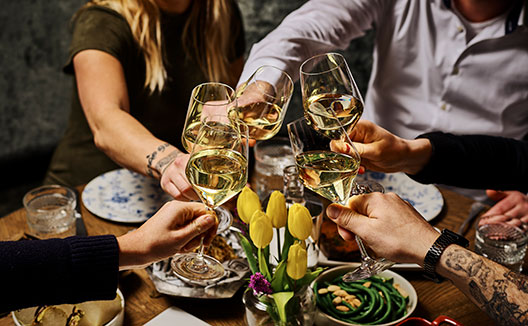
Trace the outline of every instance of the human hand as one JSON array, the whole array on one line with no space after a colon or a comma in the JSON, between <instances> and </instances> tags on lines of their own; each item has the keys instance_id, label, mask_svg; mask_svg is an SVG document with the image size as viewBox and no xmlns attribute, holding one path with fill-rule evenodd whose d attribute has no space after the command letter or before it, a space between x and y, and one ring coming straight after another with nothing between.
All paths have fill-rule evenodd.
<instances>
[{"instance_id":1,"label":"human hand","mask_svg":"<svg viewBox=\"0 0 528 326\"><path fill-rule=\"evenodd\" d=\"M384 194L376 192L364 195L354 196L349 200L347 207L336 204L328 205L327 214L338 226L339 234L347 241L354 241L352 232L360 236L364 243L369 247L380 257L386 258L395 262L406 263L416 263L422 266L426 253L440 234L409 204L393 193Z\"/></svg>"},{"instance_id":2,"label":"human hand","mask_svg":"<svg viewBox=\"0 0 528 326\"><path fill-rule=\"evenodd\" d=\"M528 230L528 196L518 191L503 191L487 190L486 193L490 199L497 201L497 203L484 214L479 221L479 225L489 224L503 222L522 228L526 233Z\"/></svg>"},{"instance_id":3,"label":"human hand","mask_svg":"<svg viewBox=\"0 0 528 326\"><path fill-rule=\"evenodd\" d=\"M119 251L119 265L121 269L141 267L169 257L178 252L184 252L192 250L199 245L201 237L205 237L204 244L210 244L216 232L217 225L215 217L211 215L201 203L191 203L172 201L167 203L138 229L118 237Z\"/></svg>"},{"instance_id":4,"label":"human hand","mask_svg":"<svg viewBox=\"0 0 528 326\"><path fill-rule=\"evenodd\" d=\"M167 163L165 167L161 168L161 172L160 185L163 190L177 200L197 200L199 199L189 182L185 174L186 165L191 155L178 151L174 151L173 153L169 154L169 158L173 160Z\"/></svg>"},{"instance_id":5,"label":"human hand","mask_svg":"<svg viewBox=\"0 0 528 326\"><path fill-rule=\"evenodd\" d=\"M383 172L404 172L414 174L420 171L428 161L432 152L430 141L426 139L405 140L393 134L371 122L366 120L359 120L356 126L350 131L349 136L361 157L361 164L368 169Z\"/></svg>"}]
</instances>

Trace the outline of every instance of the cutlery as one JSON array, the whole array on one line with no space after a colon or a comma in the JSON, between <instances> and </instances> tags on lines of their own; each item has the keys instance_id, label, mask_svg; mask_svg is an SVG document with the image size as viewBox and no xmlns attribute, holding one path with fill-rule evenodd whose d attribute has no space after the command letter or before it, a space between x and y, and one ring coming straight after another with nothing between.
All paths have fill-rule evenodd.
<instances>
[{"instance_id":1,"label":"cutlery","mask_svg":"<svg viewBox=\"0 0 528 326\"><path fill-rule=\"evenodd\" d=\"M461 235L463 235L466 233L468 225L485 209L488 208L486 207L488 206L481 202L477 201L471 205L470 211L468 216L464 221L459 228L457 232Z\"/></svg>"},{"instance_id":2,"label":"cutlery","mask_svg":"<svg viewBox=\"0 0 528 326\"><path fill-rule=\"evenodd\" d=\"M77 189L73 189L74 192L76 196L76 202L75 213L76 235L79 236L87 236L87 233L85 225L82 216L80 212L80 199L81 201L80 195Z\"/></svg>"}]
</instances>

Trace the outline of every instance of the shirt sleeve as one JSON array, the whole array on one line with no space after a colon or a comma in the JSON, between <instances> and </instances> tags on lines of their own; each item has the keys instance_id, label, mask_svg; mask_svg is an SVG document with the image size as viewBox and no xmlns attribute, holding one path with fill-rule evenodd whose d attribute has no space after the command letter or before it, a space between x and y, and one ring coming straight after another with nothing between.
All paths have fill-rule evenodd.
<instances>
[{"instance_id":1,"label":"shirt sleeve","mask_svg":"<svg viewBox=\"0 0 528 326\"><path fill-rule=\"evenodd\" d=\"M0 277L3 292L9 294L0 299L0 311L6 311L40 305L47 305L67 303L76 303L92 300L110 300L115 298L118 283L119 259L119 250L117 240L112 234L103 236L71 237L64 239L35 240L0 242Z\"/></svg>"},{"instance_id":2,"label":"shirt sleeve","mask_svg":"<svg viewBox=\"0 0 528 326\"><path fill-rule=\"evenodd\" d=\"M90 49L103 51L113 56L123 63L126 59L127 49L130 49L134 42L129 26L125 19L118 13L108 8L99 6L90 6L79 11L73 21L73 30L71 44L69 48L69 55L66 63L63 69L66 73L73 74L73 59L75 55L84 50Z\"/></svg>"},{"instance_id":3,"label":"shirt sleeve","mask_svg":"<svg viewBox=\"0 0 528 326\"><path fill-rule=\"evenodd\" d=\"M528 142L503 137L480 135L456 135L439 132L434 132L418 136L418 138L426 138L431 142L433 151L429 163L417 174L408 176L421 183L438 183L466 188L504 190L517 190L524 193L528 192Z\"/></svg>"},{"instance_id":4,"label":"shirt sleeve","mask_svg":"<svg viewBox=\"0 0 528 326\"><path fill-rule=\"evenodd\" d=\"M287 16L278 27L259 42L254 44L245 65L239 84L247 79L259 67L266 64L275 66L288 72L293 79L297 81L299 74L299 67L303 61L315 55L339 49L345 49L353 39L363 35L378 21L388 1L378 0L311 0Z\"/></svg>"}]
</instances>

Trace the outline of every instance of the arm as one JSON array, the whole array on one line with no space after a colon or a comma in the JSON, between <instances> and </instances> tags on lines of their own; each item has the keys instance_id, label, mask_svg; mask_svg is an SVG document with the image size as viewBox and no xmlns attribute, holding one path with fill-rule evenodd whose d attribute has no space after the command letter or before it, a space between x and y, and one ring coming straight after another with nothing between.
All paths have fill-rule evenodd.
<instances>
[{"instance_id":1,"label":"arm","mask_svg":"<svg viewBox=\"0 0 528 326\"><path fill-rule=\"evenodd\" d=\"M166 204L151 218L139 228L117 238L111 235L42 240L0 242L0 278L3 291L9 295L0 296L0 312L46 304L76 303L89 300L110 300L115 297L119 270L146 266L151 263L167 258L178 252L191 250L198 246L201 237L205 236L205 243L209 244L216 233L215 219L207 213L203 204L173 201Z\"/></svg>"},{"instance_id":2,"label":"arm","mask_svg":"<svg viewBox=\"0 0 528 326\"><path fill-rule=\"evenodd\" d=\"M364 32L372 28L373 23L377 21L387 1L361 0L352 1L348 0L311 0L287 16L280 25L263 39L252 47L239 83L245 81L259 67L266 64L275 66L287 72L295 81L298 77L299 64L313 55L346 48L351 40L364 34Z\"/></svg>"},{"instance_id":3,"label":"arm","mask_svg":"<svg viewBox=\"0 0 528 326\"><path fill-rule=\"evenodd\" d=\"M413 207L393 193L384 194L378 193L353 197L349 202L349 207L333 204L327 207L327 214L338 226L341 236L347 240L354 239L351 232L359 235L370 248L379 256L384 257L396 262L409 263L415 263L423 266L424 259L429 249L439 235L420 215ZM525 325L528 321L528 277L511 272L503 266L482 257L468 250L452 244L444 251L436 268L436 272L449 280L492 318L499 323L505 325Z\"/></svg>"},{"instance_id":4,"label":"arm","mask_svg":"<svg viewBox=\"0 0 528 326\"><path fill-rule=\"evenodd\" d=\"M362 165L370 169L385 172L394 172L401 171L407 173L414 179L422 183L440 183L469 188L484 189L489 188L528 191L528 142L499 137L480 135L456 135L438 132L424 134L413 140L406 140L392 134L386 130L366 120L360 120L354 129L350 132L350 137L362 157Z\"/></svg>"},{"instance_id":5,"label":"arm","mask_svg":"<svg viewBox=\"0 0 528 326\"><path fill-rule=\"evenodd\" d=\"M129 169L158 178L163 189L175 198L180 199L196 199L195 194L188 183L185 176L185 167L188 157L173 146L155 137L138 121L130 115L127 88L123 70L120 61L108 53L97 50L84 50L75 55L73 60L76 80L81 104L93 134L96 146L117 163Z\"/></svg>"}]
</instances>

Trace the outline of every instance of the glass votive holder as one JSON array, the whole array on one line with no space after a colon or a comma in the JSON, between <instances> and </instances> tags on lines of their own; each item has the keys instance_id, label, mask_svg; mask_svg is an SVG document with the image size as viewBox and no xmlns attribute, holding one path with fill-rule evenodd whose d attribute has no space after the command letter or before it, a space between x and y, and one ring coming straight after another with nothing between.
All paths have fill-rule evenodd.
<instances>
[{"instance_id":1,"label":"glass votive holder","mask_svg":"<svg viewBox=\"0 0 528 326\"><path fill-rule=\"evenodd\" d=\"M503 265L516 272L521 272L528 241L528 235L523 232L520 228L506 223L488 224L477 226L475 241L475 251L479 254L491 260Z\"/></svg>"},{"instance_id":2,"label":"glass votive holder","mask_svg":"<svg viewBox=\"0 0 528 326\"><path fill-rule=\"evenodd\" d=\"M76 196L72 189L63 186L55 185L48 185L33 189L26 193L23 198L23 202L26 212L30 234L42 239L53 238L61 238L75 235L76 230L75 223L75 216Z\"/></svg>"}]
</instances>

